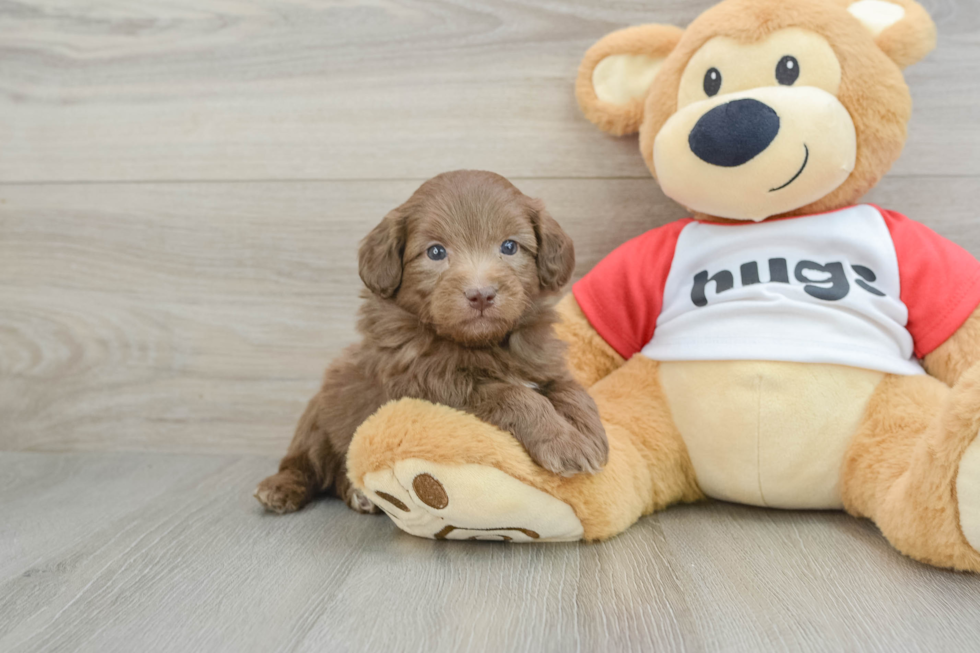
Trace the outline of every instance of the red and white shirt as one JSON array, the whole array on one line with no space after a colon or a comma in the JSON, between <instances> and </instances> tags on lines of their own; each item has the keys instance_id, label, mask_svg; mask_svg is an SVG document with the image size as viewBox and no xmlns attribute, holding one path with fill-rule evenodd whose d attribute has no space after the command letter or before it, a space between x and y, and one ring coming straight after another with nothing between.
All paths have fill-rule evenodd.
<instances>
[{"instance_id":1,"label":"red and white shirt","mask_svg":"<svg viewBox=\"0 0 980 653\"><path fill-rule=\"evenodd\" d=\"M903 375L924 373L918 361L949 338L980 303L980 263L965 250L905 216L870 205L858 205L828 213L755 223L717 224L685 219L648 232L619 247L572 287L575 297L592 326L625 359L639 352L655 360L762 360L837 364Z\"/></svg>"}]
</instances>

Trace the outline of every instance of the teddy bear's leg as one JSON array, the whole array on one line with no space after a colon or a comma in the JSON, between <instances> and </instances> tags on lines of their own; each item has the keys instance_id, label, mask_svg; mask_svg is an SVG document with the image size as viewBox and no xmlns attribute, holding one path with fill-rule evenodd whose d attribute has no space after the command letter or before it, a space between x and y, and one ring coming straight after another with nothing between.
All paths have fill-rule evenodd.
<instances>
[{"instance_id":1,"label":"teddy bear's leg","mask_svg":"<svg viewBox=\"0 0 980 653\"><path fill-rule=\"evenodd\" d=\"M691 502L703 499L687 449L675 424L660 379L660 363L637 354L619 368L593 385L588 392L597 404L610 444L609 462L598 475L580 475L563 480L556 489L556 494L574 506L579 517L589 526L585 538L596 540L606 539L623 531L640 517L679 502Z\"/></svg>"},{"instance_id":2,"label":"teddy bear's leg","mask_svg":"<svg viewBox=\"0 0 980 653\"><path fill-rule=\"evenodd\" d=\"M973 366L952 389L930 376L886 376L870 400L863 422L850 445L842 469L842 497L848 513L874 520L888 540L901 552L917 560L938 566L980 572L980 554L976 548L980 543L980 445L976 436L980 430L980 366Z\"/></svg>"},{"instance_id":3,"label":"teddy bear's leg","mask_svg":"<svg viewBox=\"0 0 980 653\"><path fill-rule=\"evenodd\" d=\"M414 535L439 539L500 539L508 541L602 540L620 533L643 515L676 502L701 499L687 451L672 420L659 379L659 364L638 355L589 390L599 407L610 445L608 463L599 473L560 477L536 465L513 436L458 410L408 398L383 407L362 425L352 441L347 460L351 481L387 513L400 528Z\"/></svg>"}]
</instances>

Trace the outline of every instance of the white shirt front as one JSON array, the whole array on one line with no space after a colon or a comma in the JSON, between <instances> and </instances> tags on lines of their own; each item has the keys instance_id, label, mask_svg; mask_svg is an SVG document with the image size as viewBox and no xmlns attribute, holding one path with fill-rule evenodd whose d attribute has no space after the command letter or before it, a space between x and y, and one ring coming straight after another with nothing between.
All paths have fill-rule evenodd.
<instances>
[{"instance_id":1,"label":"white shirt front","mask_svg":"<svg viewBox=\"0 0 980 653\"><path fill-rule=\"evenodd\" d=\"M769 360L840 364L898 374L924 373L913 353L913 339L905 327L909 313L900 298L899 268L895 247L881 215L873 206L859 205L832 213L759 223L727 225L691 221L681 230L663 293L663 303L652 340L641 350L644 355L657 360Z\"/></svg>"}]
</instances>

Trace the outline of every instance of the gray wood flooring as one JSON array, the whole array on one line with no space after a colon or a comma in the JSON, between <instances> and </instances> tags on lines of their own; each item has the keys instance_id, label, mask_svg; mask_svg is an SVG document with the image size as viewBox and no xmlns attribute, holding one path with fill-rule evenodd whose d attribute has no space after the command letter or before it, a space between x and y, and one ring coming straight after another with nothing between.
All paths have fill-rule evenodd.
<instances>
[{"instance_id":1,"label":"gray wood flooring","mask_svg":"<svg viewBox=\"0 0 980 653\"><path fill-rule=\"evenodd\" d=\"M893 552L872 526L838 513L785 513L717 503L676 508L643 520L617 539L598 545L507 546L493 543L434 542L404 535L383 517L357 515L331 499L289 517L266 515L249 495L255 481L276 463L265 457L119 453L8 453L0 455L0 650L11 653L69 651L558 651L659 650L718 651L930 651L975 650L980 638L977 578L927 568Z\"/></svg>"},{"instance_id":2,"label":"gray wood flooring","mask_svg":"<svg viewBox=\"0 0 980 653\"><path fill-rule=\"evenodd\" d=\"M635 138L611 139L579 116L571 89L580 56L595 39L617 27L645 22L687 23L712 0L551 0L542 3L501 0L140 0L0 0L0 651L306 651L652 650L663 651L980 650L980 579L923 567L894 553L871 525L834 513L786 513L716 503L679 508L645 519L608 544L527 547L422 541L403 535L383 518L359 517L331 501L283 519L262 514L250 493L284 450L296 419L330 358L354 339L357 240L426 177L455 167L494 169L546 203L577 241L579 275L625 239L684 214L658 190L639 157ZM868 200L903 212L980 254L976 196L980 182L980 4L976 0L927 0L941 33L937 51L907 72L916 105L905 155Z\"/></svg>"}]
</instances>

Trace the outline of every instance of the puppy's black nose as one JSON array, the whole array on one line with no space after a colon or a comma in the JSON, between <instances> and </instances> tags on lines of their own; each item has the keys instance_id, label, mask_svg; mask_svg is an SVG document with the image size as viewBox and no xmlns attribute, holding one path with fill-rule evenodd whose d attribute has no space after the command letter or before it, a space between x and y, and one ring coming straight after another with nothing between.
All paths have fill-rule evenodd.
<instances>
[{"instance_id":1,"label":"puppy's black nose","mask_svg":"<svg viewBox=\"0 0 980 653\"><path fill-rule=\"evenodd\" d=\"M488 286L484 287L467 289L464 293L471 307L478 310L482 311L493 304L496 294L496 288Z\"/></svg>"},{"instance_id":2,"label":"puppy's black nose","mask_svg":"<svg viewBox=\"0 0 980 653\"><path fill-rule=\"evenodd\" d=\"M779 132L780 121L776 111L762 102L752 99L739 99L715 107L702 116L689 134L689 145L692 152L701 159L710 164L723 167L735 167L744 164L766 149Z\"/></svg>"}]
</instances>

